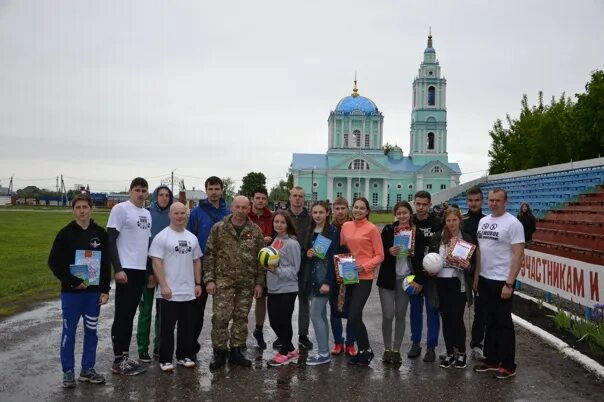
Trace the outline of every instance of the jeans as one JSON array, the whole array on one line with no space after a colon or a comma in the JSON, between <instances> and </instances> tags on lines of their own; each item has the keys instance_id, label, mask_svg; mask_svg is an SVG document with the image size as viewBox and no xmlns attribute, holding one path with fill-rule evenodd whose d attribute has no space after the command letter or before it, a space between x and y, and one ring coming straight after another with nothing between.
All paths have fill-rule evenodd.
<instances>
[{"instance_id":1,"label":"jeans","mask_svg":"<svg viewBox=\"0 0 604 402\"><path fill-rule=\"evenodd\" d=\"M406 314L409 301L409 295L403 289L403 283L404 279L396 279L394 290L387 289L380 287L379 290L380 301L382 310L382 331L385 350L400 350L403 341L406 324ZM395 320L394 342L393 340L392 325L393 320Z\"/></svg>"},{"instance_id":2,"label":"jeans","mask_svg":"<svg viewBox=\"0 0 604 402\"><path fill-rule=\"evenodd\" d=\"M99 317L100 309L99 301L100 293L96 292L83 292L77 293L61 292L61 301L63 324L61 340L60 354L63 372L73 371L75 364L74 352L76 331L81 316L84 320L84 330L83 351L81 363L82 372L94 368L96 360L96 351L98 342L97 331L97 326Z\"/></svg>"},{"instance_id":3,"label":"jeans","mask_svg":"<svg viewBox=\"0 0 604 402\"><path fill-rule=\"evenodd\" d=\"M421 344L423 324L423 316L424 298L425 300L427 323L427 348L435 348L438 344L438 338L440 327L440 318L438 310L432 307L427 297L423 293L410 296L410 313L411 335L412 344Z\"/></svg>"},{"instance_id":4,"label":"jeans","mask_svg":"<svg viewBox=\"0 0 604 402\"><path fill-rule=\"evenodd\" d=\"M318 345L318 355L329 355L329 342L328 338L329 326L327 318L327 305L329 297L325 296L311 297L310 316L315 333L315 337Z\"/></svg>"}]
</instances>

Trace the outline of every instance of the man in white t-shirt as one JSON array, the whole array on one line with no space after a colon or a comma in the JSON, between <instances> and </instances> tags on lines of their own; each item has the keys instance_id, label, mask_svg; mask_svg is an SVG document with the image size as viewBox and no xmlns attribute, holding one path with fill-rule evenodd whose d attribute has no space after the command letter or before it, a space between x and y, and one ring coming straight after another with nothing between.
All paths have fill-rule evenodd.
<instances>
[{"instance_id":1,"label":"man in white t-shirt","mask_svg":"<svg viewBox=\"0 0 604 402\"><path fill-rule=\"evenodd\" d=\"M506 379L514 376L516 372L515 355L515 335L512 317L512 296L516 279L524 253L524 229L518 219L506 211L507 201L507 192L500 188L495 188L488 193L488 201L491 214L481 219L478 226L477 237L479 245L477 253L477 266L475 271L474 286L480 295L480 300L486 318L486 331L484 352L485 356L485 362L474 367L475 372L496 371L495 378Z\"/></svg>"},{"instance_id":2,"label":"man in white t-shirt","mask_svg":"<svg viewBox=\"0 0 604 402\"><path fill-rule=\"evenodd\" d=\"M129 375L137 375L147 370L137 362L129 358L129 351L133 326L133 321L146 279L146 265L149 240L151 233L151 214L144 206L148 193L148 183L144 178L138 177L131 182L129 194L129 200L118 204L113 207L110 213L107 225L111 262L114 268L114 276L116 285L115 302L115 315L111 331L114 353L114 362L111 370L116 374Z\"/></svg>"},{"instance_id":3,"label":"man in white t-shirt","mask_svg":"<svg viewBox=\"0 0 604 402\"><path fill-rule=\"evenodd\" d=\"M174 367L172 362L174 349L174 328L178 322L176 356L178 365L190 368L196 365L193 358L193 315L195 299L201 295L202 266L201 259L202 254L197 237L185 229L187 218L187 211L185 206L178 201L171 205L169 214L170 225L157 234L152 243L149 250L149 255L152 259L154 274L159 284L155 296L160 302L160 366L163 371L172 371Z\"/></svg>"}]
</instances>

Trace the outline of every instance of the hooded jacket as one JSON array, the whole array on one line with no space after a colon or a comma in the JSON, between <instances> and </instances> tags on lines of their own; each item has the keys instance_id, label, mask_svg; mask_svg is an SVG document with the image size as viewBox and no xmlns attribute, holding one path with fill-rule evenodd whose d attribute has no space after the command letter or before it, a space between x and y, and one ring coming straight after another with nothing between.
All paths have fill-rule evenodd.
<instances>
[{"instance_id":1,"label":"hooded jacket","mask_svg":"<svg viewBox=\"0 0 604 402\"><path fill-rule=\"evenodd\" d=\"M169 213L170 207L174 201L173 194L169 187L165 185L159 185L154 191L152 195L152 201L151 205L147 208L151 214L152 220L151 234L150 243L158 233L170 224ZM161 189L166 189L169 193L169 202L165 208L160 207L157 200L158 194Z\"/></svg>"},{"instance_id":2,"label":"hooded jacket","mask_svg":"<svg viewBox=\"0 0 604 402\"><path fill-rule=\"evenodd\" d=\"M61 291L73 293L88 292L94 292L109 293L111 276L109 253L109 243L106 231L91 219L89 226L85 229L78 225L75 220L60 230L55 239L50 252L48 260L48 264L53 273L61 282ZM84 281L70 273L70 264L75 264L75 256L76 250L86 250L101 251L101 266L99 282L99 286L89 286L84 290L78 290L74 289Z\"/></svg>"},{"instance_id":3,"label":"hooded jacket","mask_svg":"<svg viewBox=\"0 0 604 402\"><path fill-rule=\"evenodd\" d=\"M197 236L201 249L205 252L206 245L212 226L230 214L230 211L227 206L225 200L221 197L218 208L215 207L206 199L199 201L199 205L192 210L187 225L187 229L195 235Z\"/></svg>"}]
</instances>

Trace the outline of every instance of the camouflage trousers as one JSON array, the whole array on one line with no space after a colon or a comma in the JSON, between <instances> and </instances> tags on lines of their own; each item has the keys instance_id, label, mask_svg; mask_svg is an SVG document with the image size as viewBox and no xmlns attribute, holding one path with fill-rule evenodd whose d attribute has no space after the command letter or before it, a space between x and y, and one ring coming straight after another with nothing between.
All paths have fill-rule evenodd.
<instances>
[{"instance_id":1,"label":"camouflage trousers","mask_svg":"<svg viewBox=\"0 0 604 402\"><path fill-rule=\"evenodd\" d=\"M217 282L217 292L213 296L213 309L211 338L213 347L220 349L228 349L230 339L230 347L241 347L245 346L248 333L248 318L253 298L255 283L226 284ZM229 337L229 324L231 320L233 321Z\"/></svg>"}]
</instances>

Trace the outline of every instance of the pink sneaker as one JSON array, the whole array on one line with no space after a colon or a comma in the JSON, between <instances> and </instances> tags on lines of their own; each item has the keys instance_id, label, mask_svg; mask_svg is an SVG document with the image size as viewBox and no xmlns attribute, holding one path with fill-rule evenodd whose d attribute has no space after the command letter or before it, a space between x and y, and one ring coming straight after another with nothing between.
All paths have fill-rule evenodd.
<instances>
[{"instance_id":1,"label":"pink sneaker","mask_svg":"<svg viewBox=\"0 0 604 402\"><path fill-rule=\"evenodd\" d=\"M279 353L277 353L267 364L272 367L276 367L285 365L289 363L289 356L287 355L283 355Z\"/></svg>"},{"instance_id":2,"label":"pink sneaker","mask_svg":"<svg viewBox=\"0 0 604 402\"><path fill-rule=\"evenodd\" d=\"M294 362L297 363L299 356L299 351L297 350L293 350L295 351L288 352L287 356L290 362Z\"/></svg>"}]
</instances>

